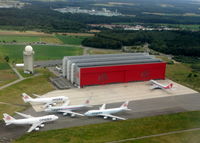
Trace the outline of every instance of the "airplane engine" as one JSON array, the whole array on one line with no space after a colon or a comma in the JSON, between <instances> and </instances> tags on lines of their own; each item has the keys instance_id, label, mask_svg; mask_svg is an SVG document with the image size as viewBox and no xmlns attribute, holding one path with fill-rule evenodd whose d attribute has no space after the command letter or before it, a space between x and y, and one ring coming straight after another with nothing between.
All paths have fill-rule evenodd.
<instances>
[{"instance_id":1,"label":"airplane engine","mask_svg":"<svg viewBox=\"0 0 200 143\"><path fill-rule=\"evenodd\" d=\"M39 130L38 126L37 128L35 128L36 131L40 131Z\"/></svg>"},{"instance_id":2,"label":"airplane engine","mask_svg":"<svg viewBox=\"0 0 200 143\"><path fill-rule=\"evenodd\" d=\"M115 119L117 118L112 118L113 121L117 120Z\"/></svg>"},{"instance_id":3,"label":"airplane engine","mask_svg":"<svg viewBox=\"0 0 200 143\"><path fill-rule=\"evenodd\" d=\"M75 114L71 114L71 117L75 117Z\"/></svg>"},{"instance_id":4,"label":"airplane engine","mask_svg":"<svg viewBox=\"0 0 200 143\"><path fill-rule=\"evenodd\" d=\"M55 106L57 104L55 103L51 104Z\"/></svg>"},{"instance_id":5,"label":"airplane engine","mask_svg":"<svg viewBox=\"0 0 200 143\"><path fill-rule=\"evenodd\" d=\"M53 106L51 105L46 106L49 108Z\"/></svg>"},{"instance_id":6,"label":"airplane engine","mask_svg":"<svg viewBox=\"0 0 200 143\"><path fill-rule=\"evenodd\" d=\"M41 124L40 127L44 127L44 124Z\"/></svg>"},{"instance_id":7,"label":"airplane engine","mask_svg":"<svg viewBox=\"0 0 200 143\"><path fill-rule=\"evenodd\" d=\"M104 116L104 119L107 119L109 117Z\"/></svg>"},{"instance_id":8,"label":"airplane engine","mask_svg":"<svg viewBox=\"0 0 200 143\"><path fill-rule=\"evenodd\" d=\"M64 116L68 114L67 113L63 113Z\"/></svg>"}]
</instances>

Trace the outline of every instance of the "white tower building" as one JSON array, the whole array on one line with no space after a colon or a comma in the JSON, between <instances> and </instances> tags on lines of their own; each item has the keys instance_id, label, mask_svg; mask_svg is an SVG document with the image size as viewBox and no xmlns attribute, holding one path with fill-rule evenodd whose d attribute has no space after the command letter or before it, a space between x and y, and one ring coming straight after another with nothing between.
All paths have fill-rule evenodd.
<instances>
[{"instance_id":1,"label":"white tower building","mask_svg":"<svg viewBox=\"0 0 200 143\"><path fill-rule=\"evenodd\" d=\"M29 45L27 46L26 46L23 52L24 66L24 72L27 73L34 73L33 67L34 65L33 57L34 53L33 48Z\"/></svg>"}]
</instances>

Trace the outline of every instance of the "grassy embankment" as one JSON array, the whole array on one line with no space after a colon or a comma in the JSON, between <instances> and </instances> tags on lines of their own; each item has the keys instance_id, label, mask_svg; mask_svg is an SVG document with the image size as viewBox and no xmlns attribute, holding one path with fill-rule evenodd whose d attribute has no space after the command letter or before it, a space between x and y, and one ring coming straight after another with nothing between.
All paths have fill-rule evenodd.
<instances>
[{"instance_id":1,"label":"grassy embankment","mask_svg":"<svg viewBox=\"0 0 200 143\"><path fill-rule=\"evenodd\" d=\"M200 72L196 71L195 71L191 68L191 64L182 63L178 62L173 63L175 64L167 64L166 74L167 78L168 78L183 85L184 85L197 91L200 92ZM162 59L167 62L170 61L166 56L157 56L157 57Z\"/></svg>"},{"instance_id":2,"label":"grassy embankment","mask_svg":"<svg viewBox=\"0 0 200 143\"><path fill-rule=\"evenodd\" d=\"M29 94L35 93L38 94L43 94L52 90L53 90L53 88L51 84L48 80L49 80L49 76L51 76L51 73L46 70L42 69L41 69L38 71L42 74L38 76L32 78L26 79L18 83L6 88L0 90L0 102L3 102L8 103L13 105L0 104L0 120L2 117L2 113L6 112L7 113L12 114L16 111L24 110L27 107L22 105L25 105L20 96L22 92L25 92Z\"/></svg>"},{"instance_id":3,"label":"grassy embankment","mask_svg":"<svg viewBox=\"0 0 200 143\"><path fill-rule=\"evenodd\" d=\"M89 125L80 127L76 127L49 131L39 132L30 133L25 135L19 139L14 142L19 143L24 142L35 143L33 142L42 143L45 141L51 143L55 143L53 142L60 143L66 142L73 143L100 143L123 139L132 138L162 133L173 131L181 130L200 127L200 123L199 121L200 115L200 111L195 112L177 113L178 114L164 115L151 117L147 117L139 119L131 119L126 121L110 122L101 124ZM169 136L168 140L173 143L173 137L177 140L178 136L174 135L175 136ZM150 143L148 141L142 140L136 142L146 143ZM199 138L196 138L196 142L199 142L200 140ZM162 139L157 142L162 143ZM191 136L187 133L188 137ZM193 135L195 134L190 134Z\"/></svg>"},{"instance_id":4,"label":"grassy embankment","mask_svg":"<svg viewBox=\"0 0 200 143\"><path fill-rule=\"evenodd\" d=\"M17 77L8 64L9 63L6 63L4 59L0 56L0 86L1 86L17 79ZM0 54L1 56L1 52Z\"/></svg>"},{"instance_id":5,"label":"grassy embankment","mask_svg":"<svg viewBox=\"0 0 200 143\"><path fill-rule=\"evenodd\" d=\"M62 44L62 42L53 35L43 34L45 35L40 34L36 35L38 34L31 34L33 35L26 33L28 34L19 33L15 33L17 34L13 33L5 34L0 32L0 44L9 43L11 42L15 44L16 43L35 43L40 42L54 44Z\"/></svg>"}]
</instances>

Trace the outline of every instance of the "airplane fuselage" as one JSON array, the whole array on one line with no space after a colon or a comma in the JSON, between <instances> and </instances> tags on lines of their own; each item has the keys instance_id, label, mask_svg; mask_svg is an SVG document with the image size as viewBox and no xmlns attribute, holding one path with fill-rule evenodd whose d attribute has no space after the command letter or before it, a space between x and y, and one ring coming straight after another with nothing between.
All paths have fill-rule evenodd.
<instances>
[{"instance_id":1,"label":"airplane fuselage","mask_svg":"<svg viewBox=\"0 0 200 143\"><path fill-rule=\"evenodd\" d=\"M64 96L60 96L58 97L47 97L49 98L45 97L38 98L32 99L27 99L27 102L40 103L48 103L53 102L51 103L58 102L63 102L67 100L68 98Z\"/></svg>"},{"instance_id":2,"label":"airplane fuselage","mask_svg":"<svg viewBox=\"0 0 200 143\"><path fill-rule=\"evenodd\" d=\"M85 115L90 116L96 116L104 114L112 114L120 112L126 109L122 108L111 108L113 109L109 109L95 110L91 110L85 113Z\"/></svg>"},{"instance_id":3,"label":"airplane fuselage","mask_svg":"<svg viewBox=\"0 0 200 143\"><path fill-rule=\"evenodd\" d=\"M24 119L17 119L9 122L12 124L21 125L32 124L40 122L42 123L47 122L53 121L57 119L58 118L54 115L46 115L48 116L39 117L35 117Z\"/></svg>"},{"instance_id":4,"label":"airplane fuselage","mask_svg":"<svg viewBox=\"0 0 200 143\"><path fill-rule=\"evenodd\" d=\"M84 107L86 107L86 105L75 105L71 106L66 106L54 107L50 107L44 110L47 112L58 112L62 110L62 111L67 110L69 111L78 110Z\"/></svg>"}]
</instances>

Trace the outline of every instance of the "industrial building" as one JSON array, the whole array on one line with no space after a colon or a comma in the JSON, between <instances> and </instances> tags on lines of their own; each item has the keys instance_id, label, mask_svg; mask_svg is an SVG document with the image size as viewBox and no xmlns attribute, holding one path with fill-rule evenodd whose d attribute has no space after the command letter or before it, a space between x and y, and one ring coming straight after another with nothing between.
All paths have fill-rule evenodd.
<instances>
[{"instance_id":1,"label":"industrial building","mask_svg":"<svg viewBox=\"0 0 200 143\"><path fill-rule=\"evenodd\" d=\"M63 58L63 76L68 79L71 83L81 87L89 85L93 85L113 83L117 83L135 81L144 81L152 79L165 79L165 75L166 63L159 59L157 59L153 56L152 56L147 53L128 53L126 54L110 54L98 55L76 56L67 56Z\"/></svg>"}]
</instances>

